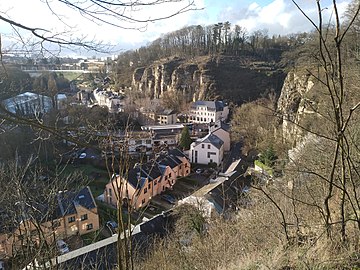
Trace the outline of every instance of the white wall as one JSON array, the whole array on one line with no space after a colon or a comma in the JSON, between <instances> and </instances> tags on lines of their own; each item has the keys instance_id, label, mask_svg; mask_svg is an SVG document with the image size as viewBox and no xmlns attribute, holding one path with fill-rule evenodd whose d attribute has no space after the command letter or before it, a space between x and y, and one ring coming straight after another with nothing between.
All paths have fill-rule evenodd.
<instances>
[{"instance_id":1,"label":"white wall","mask_svg":"<svg viewBox=\"0 0 360 270\"><path fill-rule=\"evenodd\" d=\"M211 162L215 162L218 166L222 161L223 157L223 146L219 149L210 143L201 143L197 145L195 144L197 143L192 143L190 149L190 158L191 162L201 164L207 164ZM197 152L197 161L196 158L196 150ZM215 153L213 154L208 154L210 153Z\"/></svg>"},{"instance_id":2,"label":"white wall","mask_svg":"<svg viewBox=\"0 0 360 270\"><path fill-rule=\"evenodd\" d=\"M230 151L230 136L229 132L226 131L221 128L211 133L219 137L224 143L224 151Z\"/></svg>"}]
</instances>

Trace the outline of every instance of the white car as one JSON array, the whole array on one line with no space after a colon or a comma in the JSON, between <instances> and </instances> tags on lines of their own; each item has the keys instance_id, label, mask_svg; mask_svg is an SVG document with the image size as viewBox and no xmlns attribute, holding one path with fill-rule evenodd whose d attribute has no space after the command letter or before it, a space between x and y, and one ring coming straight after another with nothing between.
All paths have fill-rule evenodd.
<instances>
[{"instance_id":1,"label":"white car","mask_svg":"<svg viewBox=\"0 0 360 270\"><path fill-rule=\"evenodd\" d=\"M66 242L60 239L61 240L57 240L57 247L60 253L63 254L67 253L69 252L69 248Z\"/></svg>"},{"instance_id":2,"label":"white car","mask_svg":"<svg viewBox=\"0 0 360 270\"><path fill-rule=\"evenodd\" d=\"M199 168L195 171L198 175L199 174L203 173L203 169Z\"/></svg>"},{"instance_id":3,"label":"white car","mask_svg":"<svg viewBox=\"0 0 360 270\"><path fill-rule=\"evenodd\" d=\"M79 157L79 159L83 159L86 158L87 154L84 152L85 153L81 153Z\"/></svg>"}]
</instances>

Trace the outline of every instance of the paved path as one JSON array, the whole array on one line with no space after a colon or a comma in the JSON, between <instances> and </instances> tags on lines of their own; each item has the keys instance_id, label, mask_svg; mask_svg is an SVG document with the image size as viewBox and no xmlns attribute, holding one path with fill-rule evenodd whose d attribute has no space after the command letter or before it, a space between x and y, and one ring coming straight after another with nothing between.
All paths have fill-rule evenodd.
<instances>
[{"instance_id":1,"label":"paved path","mask_svg":"<svg viewBox=\"0 0 360 270\"><path fill-rule=\"evenodd\" d=\"M217 177L215 181L204 186L198 190L193 193L192 196L198 197L202 197L209 193L212 190L221 184L228 179L226 178L228 177L224 177L220 176L222 177Z\"/></svg>"}]
</instances>

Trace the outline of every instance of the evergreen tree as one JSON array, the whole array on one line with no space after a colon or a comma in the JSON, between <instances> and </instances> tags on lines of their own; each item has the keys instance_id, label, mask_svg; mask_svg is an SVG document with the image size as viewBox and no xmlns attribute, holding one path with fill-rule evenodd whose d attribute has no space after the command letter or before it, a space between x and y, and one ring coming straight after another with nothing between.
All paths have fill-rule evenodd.
<instances>
[{"instance_id":1,"label":"evergreen tree","mask_svg":"<svg viewBox=\"0 0 360 270\"><path fill-rule=\"evenodd\" d=\"M180 138L179 145L183 150L189 150L192 142L192 139L191 141L189 130L187 126L185 126L182 131L181 134Z\"/></svg>"}]
</instances>

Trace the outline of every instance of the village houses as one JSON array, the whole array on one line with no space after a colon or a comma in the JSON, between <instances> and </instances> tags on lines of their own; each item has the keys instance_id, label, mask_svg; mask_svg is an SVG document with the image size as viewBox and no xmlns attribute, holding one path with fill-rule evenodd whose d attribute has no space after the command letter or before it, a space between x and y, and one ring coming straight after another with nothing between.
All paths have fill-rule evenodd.
<instances>
[{"instance_id":1,"label":"village houses","mask_svg":"<svg viewBox=\"0 0 360 270\"><path fill-rule=\"evenodd\" d=\"M136 164L133 169L129 170L126 176L114 175L110 182L105 186L104 197L105 202L118 208L118 202L129 204L137 210L147 204L151 199L153 197L169 189L171 189L176 182L178 177L184 177L190 174L190 163L186 156L178 149L172 149L167 152L167 154L161 155L155 159L147 163L140 164Z\"/></svg>"},{"instance_id":2,"label":"village houses","mask_svg":"<svg viewBox=\"0 0 360 270\"><path fill-rule=\"evenodd\" d=\"M0 209L0 259L5 259L11 257L14 253L19 252L22 248L32 246L40 243L40 241L45 241L50 244L59 239L63 239L73 235L82 235L99 230L99 220L97 206L89 188L84 186L79 192L67 191L59 192L56 197L56 201L50 204L35 203L30 206L28 204L24 205L18 204L22 214L14 218L13 214ZM15 218L18 222L18 226L14 227L12 223L7 224Z\"/></svg>"}]
</instances>

